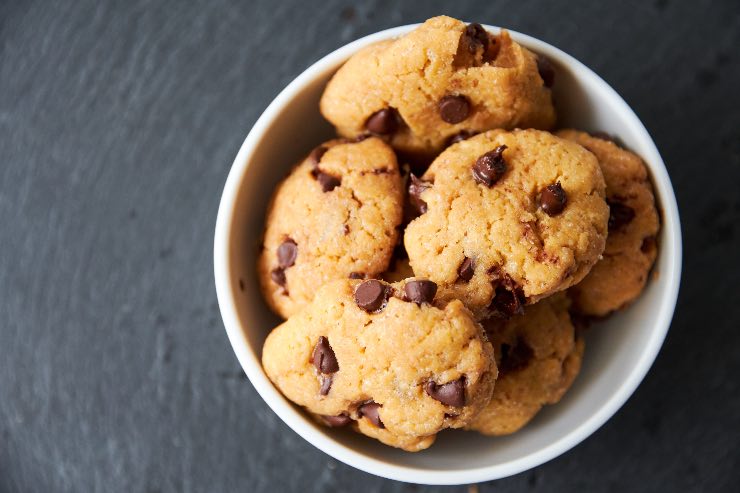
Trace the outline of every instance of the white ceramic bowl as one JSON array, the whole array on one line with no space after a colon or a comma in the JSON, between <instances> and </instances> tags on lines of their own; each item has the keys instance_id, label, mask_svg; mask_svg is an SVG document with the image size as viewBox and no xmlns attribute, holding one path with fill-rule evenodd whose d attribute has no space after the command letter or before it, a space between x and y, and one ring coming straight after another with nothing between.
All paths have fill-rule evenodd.
<instances>
[{"instance_id":1,"label":"white ceramic bowl","mask_svg":"<svg viewBox=\"0 0 740 493\"><path fill-rule=\"evenodd\" d=\"M280 322L263 301L256 278L255 265L268 200L276 184L299 158L332 134L332 130L319 114L318 101L326 82L348 57L368 44L404 34L416 26L404 26L376 33L351 43L320 59L289 84L272 102L253 127L236 156L224 188L217 219L214 247L215 279L219 304L228 336L239 361L256 390L277 415L304 439L338 460L372 474L403 481L430 484L458 484L492 480L527 470L558 456L589 436L618 410L640 383L659 351L671 321L678 292L681 267L681 234L676 200L664 163L645 127L621 97L590 69L555 47L528 36L511 31L512 39L550 59L556 67L555 99L558 107L559 125L588 130L602 130L620 137L627 147L639 154L649 166L662 212L662 227L656 273L639 300L631 307L588 332L584 365L571 390L558 405L547 406L525 429L509 437L493 438L456 430L442 432L430 450L408 454L347 430L328 429L317 425L279 393L266 376L260 364L262 343L270 330ZM485 26L493 33L500 28Z\"/></svg>"}]
</instances>

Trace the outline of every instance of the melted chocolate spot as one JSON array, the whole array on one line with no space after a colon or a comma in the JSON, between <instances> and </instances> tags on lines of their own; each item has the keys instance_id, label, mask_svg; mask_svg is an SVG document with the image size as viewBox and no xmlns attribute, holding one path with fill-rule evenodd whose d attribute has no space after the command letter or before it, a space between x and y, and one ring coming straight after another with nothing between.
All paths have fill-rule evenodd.
<instances>
[{"instance_id":1,"label":"melted chocolate spot","mask_svg":"<svg viewBox=\"0 0 740 493\"><path fill-rule=\"evenodd\" d=\"M474 261L466 256L458 268L457 272L458 274L458 281L467 282L471 280L474 274L474 267L475 269Z\"/></svg>"},{"instance_id":2,"label":"melted chocolate spot","mask_svg":"<svg viewBox=\"0 0 740 493\"><path fill-rule=\"evenodd\" d=\"M498 285L495 289L494 297L489 307L493 315L502 318L507 319L515 315L523 313L523 306L525 302L525 298L522 290L509 279L505 279L503 283Z\"/></svg>"},{"instance_id":3,"label":"melted chocolate spot","mask_svg":"<svg viewBox=\"0 0 740 493\"><path fill-rule=\"evenodd\" d=\"M280 268L285 269L294 265L298 252L297 244L292 238L288 238L278 247L277 252L278 264Z\"/></svg>"},{"instance_id":4,"label":"melted chocolate spot","mask_svg":"<svg viewBox=\"0 0 740 493\"><path fill-rule=\"evenodd\" d=\"M309 155L309 159L314 167L317 167L320 161L323 156L328 150L328 148L322 145L317 147L313 149Z\"/></svg>"},{"instance_id":5,"label":"melted chocolate spot","mask_svg":"<svg viewBox=\"0 0 740 493\"><path fill-rule=\"evenodd\" d=\"M432 186L430 182L421 180L411 173L408 188L408 199L409 205L412 210L413 219L414 218L427 212L427 203L420 198L421 194Z\"/></svg>"},{"instance_id":6,"label":"melted chocolate spot","mask_svg":"<svg viewBox=\"0 0 740 493\"><path fill-rule=\"evenodd\" d=\"M472 23L467 26L466 27L464 35L467 39L468 51L473 55L480 47L485 51L488 46L489 40L488 34L484 28L478 23Z\"/></svg>"},{"instance_id":7,"label":"melted chocolate spot","mask_svg":"<svg viewBox=\"0 0 740 493\"><path fill-rule=\"evenodd\" d=\"M513 347L507 344L502 344L501 349L501 360L499 364L499 369L501 373L505 373L521 369L527 366L530 361L534 356L534 352L530 346L522 339L519 337Z\"/></svg>"},{"instance_id":8,"label":"melted chocolate spot","mask_svg":"<svg viewBox=\"0 0 740 493\"><path fill-rule=\"evenodd\" d=\"M335 416L321 415L322 419L328 426L333 427L342 427L347 425L353 420L347 415L343 413L341 415Z\"/></svg>"},{"instance_id":9,"label":"melted chocolate spot","mask_svg":"<svg viewBox=\"0 0 740 493\"><path fill-rule=\"evenodd\" d=\"M329 192L341 184L341 179L319 170L315 176L317 180L321 186L324 193Z\"/></svg>"},{"instance_id":10,"label":"melted chocolate spot","mask_svg":"<svg viewBox=\"0 0 740 493\"><path fill-rule=\"evenodd\" d=\"M331 388L333 379L332 375L322 375L321 378L320 395L324 396L328 395Z\"/></svg>"},{"instance_id":11,"label":"melted chocolate spot","mask_svg":"<svg viewBox=\"0 0 740 493\"><path fill-rule=\"evenodd\" d=\"M621 230L633 220L635 216L635 210L619 201L607 199L606 201L610 208L610 214L608 224L608 228L609 232Z\"/></svg>"},{"instance_id":12,"label":"melted chocolate spot","mask_svg":"<svg viewBox=\"0 0 740 493\"><path fill-rule=\"evenodd\" d=\"M270 274L272 281L279 285L284 287L286 284L286 278L285 273L283 269L278 267L272 270Z\"/></svg>"}]
</instances>

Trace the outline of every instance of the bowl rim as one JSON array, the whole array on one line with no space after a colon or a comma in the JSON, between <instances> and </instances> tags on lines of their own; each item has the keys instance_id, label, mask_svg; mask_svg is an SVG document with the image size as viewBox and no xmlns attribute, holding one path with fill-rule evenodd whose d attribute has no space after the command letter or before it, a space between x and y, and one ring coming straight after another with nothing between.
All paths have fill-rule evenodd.
<instances>
[{"instance_id":1,"label":"bowl rim","mask_svg":"<svg viewBox=\"0 0 740 493\"><path fill-rule=\"evenodd\" d=\"M237 153L227 178L219 206L214 236L214 272L218 303L229 340L241 366L255 389L272 410L294 431L308 442L337 460L371 474L399 481L435 485L447 485L473 483L503 478L540 465L566 452L597 430L626 402L641 382L657 356L670 326L678 296L682 263L682 244L680 223L676 199L666 167L653 140L635 113L618 93L593 71L572 56L541 40L506 28L515 41L572 69L580 80L585 80L598 91L600 98L611 99L647 149L642 157L650 169L655 187L661 199L663 226L670 233L662 246L661 256L670 253L667 271L661 271L660 276L670 276L660 299L659 311L651 335L638 360L610 397L593 411L588 418L549 444L527 455L494 465L467 469L431 470L408 466L401 466L366 456L336 441L310 424L308 419L286 401L264 373L258 353L249 347L236 310L236 290L231 279L229 251L235 205L241 183L256 147L276 118L297 95L330 68L337 66L361 48L375 42L403 35L421 24L409 24L380 31L353 41L324 56L302 72L277 95L254 124ZM487 30L498 33L502 28L484 24Z\"/></svg>"}]
</instances>

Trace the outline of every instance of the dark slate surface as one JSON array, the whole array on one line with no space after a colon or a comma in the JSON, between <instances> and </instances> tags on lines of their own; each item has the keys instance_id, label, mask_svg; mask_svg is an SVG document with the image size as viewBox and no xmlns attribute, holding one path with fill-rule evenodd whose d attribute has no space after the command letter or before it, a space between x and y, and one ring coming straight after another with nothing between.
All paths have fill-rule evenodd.
<instances>
[{"instance_id":1,"label":"dark slate surface","mask_svg":"<svg viewBox=\"0 0 740 493\"><path fill-rule=\"evenodd\" d=\"M0 2L0 491L460 491L468 487L428 488L383 480L344 466L305 443L270 411L243 376L222 327L212 283L212 235L219 196L231 162L247 131L280 88L322 55L363 34L441 14L511 27L553 43L591 66L626 98L650 130L663 154L679 197L685 237L685 271L678 309L668 339L652 371L627 405L605 426L577 448L541 467L505 480L479 485L479 491L730 491L740 481L740 298L737 293L740 208L740 8L736 0L683 2L664 0L603 5L598 2L424 2L422 7L377 0L352 7L350 2L241 2L222 0L195 2L8 2Z\"/></svg>"}]
</instances>

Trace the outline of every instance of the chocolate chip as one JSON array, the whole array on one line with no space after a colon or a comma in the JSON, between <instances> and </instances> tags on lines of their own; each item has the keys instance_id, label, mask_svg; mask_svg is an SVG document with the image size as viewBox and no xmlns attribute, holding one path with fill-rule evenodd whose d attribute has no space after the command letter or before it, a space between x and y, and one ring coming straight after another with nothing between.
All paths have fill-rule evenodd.
<instances>
[{"instance_id":1,"label":"chocolate chip","mask_svg":"<svg viewBox=\"0 0 740 493\"><path fill-rule=\"evenodd\" d=\"M506 319L519 314L523 313L523 305L525 301L523 293L519 287L513 285L513 282L508 282L509 286L500 285L495 288L495 294L493 299L489 308L494 316Z\"/></svg>"},{"instance_id":2,"label":"chocolate chip","mask_svg":"<svg viewBox=\"0 0 740 493\"><path fill-rule=\"evenodd\" d=\"M462 281L467 282L473 277L474 273L474 261L470 258L465 257L460 265L457 270L458 277L458 281Z\"/></svg>"},{"instance_id":3,"label":"chocolate chip","mask_svg":"<svg viewBox=\"0 0 740 493\"><path fill-rule=\"evenodd\" d=\"M285 269L294 265L297 257L298 250L296 242L292 238L288 238L278 247L277 252L278 264L280 268Z\"/></svg>"},{"instance_id":4,"label":"chocolate chip","mask_svg":"<svg viewBox=\"0 0 740 493\"><path fill-rule=\"evenodd\" d=\"M350 232L350 227L347 223L343 224L343 228L342 230L344 235L348 235Z\"/></svg>"},{"instance_id":5,"label":"chocolate chip","mask_svg":"<svg viewBox=\"0 0 740 493\"><path fill-rule=\"evenodd\" d=\"M414 280L406 283L404 287L404 300L419 304L424 303L431 303L436 295L437 287L436 283L428 280Z\"/></svg>"},{"instance_id":6,"label":"chocolate chip","mask_svg":"<svg viewBox=\"0 0 740 493\"><path fill-rule=\"evenodd\" d=\"M644 238L640 248L641 252L647 254L656 249L657 245L657 240L655 236L650 236L645 238Z\"/></svg>"},{"instance_id":7,"label":"chocolate chip","mask_svg":"<svg viewBox=\"0 0 740 493\"><path fill-rule=\"evenodd\" d=\"M472 168L473 176L476 182L490 187L498 181L503 175L507 168L505 160L503 156L503 151L508 147L505 145L501 145L492 151L486 153L479 157Z\"/></svg>"},{"instance_id":8,"label":"chocolate chip","mask_svg":"<svg viewBox=\"0 0 740 493\"><path fill-rule=\"evenodd\" d=\"M542 55L537 55L537 66L539 74L542 79L544 83L545 87L551 87L554 83L555 76L555 72L554 68L549 59Z\"/></svg>"},{"instance_id":9,"label":"chocolate chip","mask_svg":"<svg viewBox=\"0 0 740 493\"><path fill-rule=\"evenodd\" d=\"M363 141L372 136L368 133L364 133L359 135L358 135L353 138L348 140L348 143L358 143Z\"/></svg>"},{"instance_id":10,"label":"chocolate chip","mask_svg":"<svg viewBox=\"0 0 740 493\"><path fill-rule=\"evenodd\" d=\"M499 363L499 370L503 373L518 370L525 367L527 365L534 355L532 348L528 345L519 337L513 347L507 344L502 344L501 349L501 359Z\"/></svg>"},{"instance_id":11,"label":"chocolate chip","mask_svg":"<svg viewBox=\"0 0 740 493\"><path fill-rule=\"evenodd\" d=\"M368 312L374 312L383 308L389 294L388 291L387 286L377 280L372 279L360 283L355 290L354 297L356 302L359 307Z\"/></svg>"},{"instance_id":12,"label":"chocolate chip","mask_svg":"<svg viewBox=\"0 0 740 493\"><path fill-rule=\"evenodd\" d=\"M360 272L351 272L348 277L351 279L364 279L365 275L364 273Z\"/></svg>"},{"instance_id":13,"label":"chocolate chip","mask_svg":"<svg viewBox=\"0 0 740 493\"><path fill-rule=\"evenodd\" d=\"M327 192L331 191L335 188L340 185L341 181L340 179L336 177L326 173L322 171L318 171L315 176L317 180L321 186L323 192Z\"/></svg>"},{"instance_id":14,"label":"chocolate chip","mask_svg":"<svg viewBox=\"0 0 740 493\"><path fill-rule=\"evenodd\" d=\"M329 391L330 391L333 379L332 375L322 375L321 378L321 384L319 393L324 396L328 395Z\"/></svg>"},{"instance_id":15,"label":"chocolate chip","mask_svg":"<svg viewBox=\"0 0 740 493\"><path fill-rule=\"evenodd\" d=\"M470 23L465 30L465 36L468 42L468 48L471 53L475 53L477 49L481 47L485 50L487 48L489 40L488 34L484 28L478 23Z\"/></svg>"},{"instance_id":16,"label":"chocolate chip","mask_svg":"<svg viewBox=\"0 0 740 493\"><path fill-rule=\"evenodd\" d=\"M278 267L272 270L270 274L272 281L281 286L285 286L286 282L286 277L283 269Z\"/></svg>"},{"instance_id":17,"label":"chocolate chip","mask_svg":"<svg viewBox=\"0 0 740 493\"><path fill-rule=\"evenodd\" d=\"M333 373L339 371L339 366L334 352L329 343L328 339L324 336L320 336L317 343L314 348L311 360L316 369L322 373L327 374Z\"/></svg>"},{"instance_id":18,"label":"chocolate chip","mask_svg":"<svg viewBox=\"0 0 740 493\"><path fill-rule=\"evenodd\" d=\"M309 159L314 167L318 165L320 161L323 156L328 150L328 148L324 146L319 146L314 148L309 155Z\"/></svg>"},{"instance_id":19,"label":"chocolate chip","mask_svg":"<svg viewBox=\"0 0 740 493\"><path fill-rule=\"evenodd\" d=\"M462 377L457 380L441 385L437 385L434 381L430 381L425 384L425 390L428 395L445 405L457 407L463 407L465 404L465 377Z\"/></svg>"},{"instance_id":20,"label":"chocolate chip","mask_svg":"<svg viewBox=\"0 0 740 493\"><path fill-rule=\"evenodd\" d=\"M395 133L398 130L400 117L394 108L385 108L374 113L368 118L365 124L366 129L374 134L387 135Z\"/></svg>"},{"instance_id":21,"label":"chocolate chip","mask_svg":"<svg viewBox=\"0 0 740 493\"><path fill-rule=\"evenodd\" d=\"M382 406L378 404L373 401L369 401L358 408L358 412L361 417L364 416L377 427L383 429L385 427L380 418L379 414L379 410Z\"/></svg>"},{"instance_id":22,"label":"chocolate chip","mask_svg":"<svg viewBox=\"0 0 740 493\"><path fill-rule=\"evenodd\" d=\"M440 99L438 103L438 109L441 119L446 122L452 124L456 124L462 122L469 116L470 110L470 104L467 98L461 95L447 95Z\"/></svg>"},{"instance_id":23,"label":"chocolate chip","mask_svg":"<svg viewBox=\"0 0 740 493\"><path fill-rule=\"evenodd\" d=\"M610 208L610 214L608 222L608 229L610 232L620 230L634 219L635 215L635 210L619 201L607 199L606 201Z\"/></svg>"},{"instance_id":24,"label":"chocolate chip","mask_svg":"<svg viewBox=\"0 0 740 493\"><path fill-rule=\"evenodd\" d=\"M447 142L447 147L454 144L468 139L473 136L477 134L477 132L469 130L463 130L450 137Z\"/></svg>"},{"instance_id":25,"label":"chocolate chip","mask_svg":"<svg viewBox=\"0 0 740 493\"><path fill-rule=\"evenodd\" d=\"M543 189L540 195L540 206L543 211L550 216L554 216L560 214L564 209L567 203L567 196L559 181L555 184L549 185Z\"/></svg>"},{"instance_id":26,"label":"chocolate chip","mask_svg":"<svg viewBox=\"0 0 740 493\"><path fill-rule=\"evenodd\" d=\"M411 173L408 188L408 197L409 203L413 210L416 214L414 218L427 212L427 203L421 199L420 196L423 192L432 186L429 182L421 180Z\"/></svg>"},{"instance_id":27,"label":"chocolate chip","mask_svg":"<svg viewBox=\"0 0 740 493\"><path fill-rule=\"evenodd\" d=\"M322 415L321 418L328 426L333 427L342 427L347 425L353 420L347 415L343 413L341 415L335 416Z\"/></svg>"}]
</instances>

